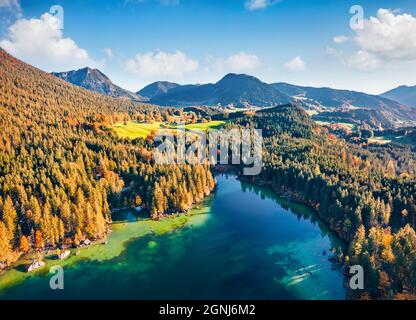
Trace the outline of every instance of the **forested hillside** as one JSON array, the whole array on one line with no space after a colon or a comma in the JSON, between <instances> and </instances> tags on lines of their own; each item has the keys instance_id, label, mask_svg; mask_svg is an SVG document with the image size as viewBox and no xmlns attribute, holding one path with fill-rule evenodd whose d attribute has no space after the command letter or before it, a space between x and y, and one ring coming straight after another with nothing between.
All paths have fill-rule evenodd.
<instances>
[{"instance_id":1,"label":"forested hillside","mask_svg":"<svg viewBox=\"0 0 416 320\"><path fill-rule=\"evenodd\" d=\"M292 97L292 100L308 109L319 110L318 114L313 116L314 120L333 122L345 122L370 125L375 128L390 128L414 125L416 118L416 114L411 105L406 104L399 100L385 96L372 95L360 92L345 90L341 90L330 88L320 88L299 86L286 83L275 83L270 85L285 94Z\"/></svg>"},{"instance_id":2,"label":"forested hillside","mask_svg":"<svg viewBox=\"0 0 416 320\"><path fill-rule=\"evenodd\" d=\"M23 63L0 49L0 269L12 263L23 253L57 247L62 244L77 245L83 240L104 238L108 231L112 208L141 206L151 218L158 219L169 213L184 212L214 189L215 182L208 165L160 165L153 162L153 132L145 139L122 139L112 130L112 124L131 120L170 123L174 118L200 120L201 116L212 118L223 115L203 109L194 108L184 117L184 110L164 108L103 96L75 86ZM264 138L263 167L260 175L251 178L252 182L268 186L280 194L308 204L343 239L349 244L349 251L339 258L346 265L360 264L366 269L365 290L350 292L353 298L410 298L416 291L416 188L414 151L408 148L390 147L375 147L364 149L336 137L314 123L302 109L291 104L250 113L238 112L227 114L227 127L262 128Z\"/></svg>"},{"instance_id":3,"label":"forested hillside","mask_svg":"<svg viewBox=\"0 0 416 320\"><path fill-rule=\"evenodd\" d=\"M20 254L33 250L52 248L64 243L74 245L85 239L97 239L105 236L111 216L110 209L122 206L142 206L155 219L167 212L186 210L193 203L201 199L213 189L215 183L208 167L183 165L165 167L154 164L152 154L153 140L135 140L121 139L110 129L111 123L136 118L160 121L170 117L173 110L161 110L153 106L134 103L129 100L114 99L87 91L23 63L0 49L0 269L16 260Z\"/></svg>"},{"instance_id":4,"label":"forested hillside","mask_svg":"<svg viewBox=\"0 0 416 320\"><path fill-rule=\"evenodd\" d=\"M416 222L416 183L414 172L407 169L414 166L413 157L407 157L405 153L396 158L380 152L372 153L359 147L355 147L327 133L312 123L304 111L296 107L290 105L260 112L251 117L244 117L235 122L242 127L252 126L263 129L265 147L263 158L264 167L259 177L253 177L254 182L267 184L280 194L288 194L295 199L302 199L315 209L321 218L328 223L331 229L350 244L349 253L341 258L347 265L361 264L366 271L365 290L352 293L354 297L390 298L407 296L416 291L416 235L414 229Z\"/></svg>"}]
</instances>

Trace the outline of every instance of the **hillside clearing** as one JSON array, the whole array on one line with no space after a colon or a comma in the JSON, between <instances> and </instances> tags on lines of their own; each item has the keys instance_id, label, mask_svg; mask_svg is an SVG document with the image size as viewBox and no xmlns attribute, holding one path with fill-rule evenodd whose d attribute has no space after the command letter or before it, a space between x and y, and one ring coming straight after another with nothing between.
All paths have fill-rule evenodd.
<instances>
[{"instance_id":1,"label":"hillside clearing","mask_svg":"<svg viewBox=\"0 0 416 320\"><path fill-rule=\"evenodd\" d=\"M132 139L141 138L145 138L154 131L167 130L173 130L177 128L183 129L184 127L186 130L203 131L208 130L217 129L221 128L227 121L212 121L204 123L197 123L177 126L164 123L165 122L142 123L131 121L126 123L122 122L115 123L113 127L119 136L128 138Z\"/></svg>"}]
</instances>

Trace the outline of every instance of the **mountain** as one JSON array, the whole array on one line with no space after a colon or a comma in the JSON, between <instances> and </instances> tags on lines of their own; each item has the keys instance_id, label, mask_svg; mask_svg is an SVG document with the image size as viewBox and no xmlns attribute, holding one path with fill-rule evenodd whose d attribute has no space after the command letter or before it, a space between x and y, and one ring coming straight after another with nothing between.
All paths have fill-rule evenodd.
<instances>
[{"instance_id":1,"label":"mountain","mask_svg":"<svg viewBox=\"0 0 416 320\"><path fill-rule=\"evenodd\" d=\"M199 105L220 105L225 106L231 104L235 106L245 106L249 105L262 107L283 104L290 102L291 98L267 84L252 76L241 74L228 74L215 84L177 86L152 97L150 101L155 104L164 105L178 105L182 106ZM140 94L143 94L144 89L140 91Z\"/></svg>"},{"instance_id":2,"label":"mountain","mask_svg":"<svg viewBox=\"0 0 416 320\"><path fill-rule=\"evenodd\" d=\"M350 122L358 125L366 124L374 128L382 129L416 125L416 110L402 103L383 97L354 91L298 86L286 83L279 83L267 84L252 76L241 74L229 73L215 84L189 85L184 85L163 81L152 83L136 93L149 99L151 103L167 106L195 106L199 105L212 106L220 105L226 106L231 104L235 106L252 106L265 107L285 104L294 102L306 109L316 110L320 113L313 116L315 120L330 122Z\"/></svg>"},{"instance_id":3,"label":"mountain","mask_svg":"<svg viewBox=\"0 0 416 320\"><path fill-rule=\"evenodd\" d=\"M274 83L270 85L280 91L300 101L304 100L309 101L317 106L322 106L328 108L340 108L344 107L376 109L385 106L389 108L399 108L404 107L396 101L375 95L372 95L354 91L333 89L331 88L321 88L297 86L295 85L284 83Z\"/></svg>"},{"instance_id":4,"label":"mountain","mask_svg":"<svg viewBox=\"0 0 416 320\"><path fill-rule=\"evenodd\" d=\"M400 86L396 88L381 94L381 96L390 99L395 100L403 104L407 105L411 107L416 108L416 86Z\"/></svg>"},{"instance_id":5,"label":"mountain","mask_svg":"<svg viewBox=\"0 0 416 320\"><path fill-rule=\"evenodd\" d=\"M155 107L148 104L138 102L128 99L117 99L104 95L98 95L91 91L63 80L60 78L25 63L9 54L0 47L0 102L20 101L18 108L19 112L25 105L35 108L39 113L39 108L50 106L44 110L42 121L49 121L53 123L55 113L60 115L67 114L66 117L76 122L84 119L85 115L91 115L100 114L106 112L120 113L129 110L154 110ZM49 115L46 120L45 114ZM12 97L7 96L12 94Z\"/></svg>"},{"instance_id":6,"label":"mountain","mask_svg":"<svg viewBox=\"0 0 416 320\"><path fill-rule=\"evenodd\" d=\"M274 83L270 86L291 97L299 104L307 108L325 112L326 116L334 116L352 120L355 122L365 122L376 127L390 127L412 125L416 124L416 111L404 104L384 97L353 91L328 88L319 88L298 86L286 83ZM337 115L329 113L335 111ZM325 116L324 114L320 114L319 117Z\"/></svg>"},{"instance_id":7,"label":"mountain","mask_svg":"<svg viewBox=\"0 0 416 320\"><path fill-rule=\"evenodd\" d=\"M166 81L157 81L145 87L136 93L139 95L146 98L151 99L159 95L165 94L169 91L180 86L179 84Z\"/></svg>"},{"instance_id":8,"label":"mountain","mask_svg":"<svg viewBox=\"0 0 416 320\"><path fill-rule=\"evenodd\" d=\"M112 83L112 82L107 76L97 69L86 67L86 68L64 72L54 72L51 74L73 84L98 93L117 98L127 98L138 101L144 100L141 97L134 93L124 89Z\"/></svg>"}]
</instances>

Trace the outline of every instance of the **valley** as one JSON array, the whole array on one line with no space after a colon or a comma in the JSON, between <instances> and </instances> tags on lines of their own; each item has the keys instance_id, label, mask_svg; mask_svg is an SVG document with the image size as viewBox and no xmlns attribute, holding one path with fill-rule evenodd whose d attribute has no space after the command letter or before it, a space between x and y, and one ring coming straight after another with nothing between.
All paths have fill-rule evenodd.
<instances>
[{"instance_id":1,"label":"valley","mask_svg":"<svg viewBox=\"0 0 416 320\"><path fill-rule=\"evenodd\" d=\"M416 246L415 151L408 145L379 142L388 140L386 134L413 137L412 126L402 133L394 124L414 121L408 107L387 101L380 112L375 105L366 109L352 108L342 111L315 110L293 102L288 95L251 76L230 74L214 85L198 86L195 97L177 85L160 84L150 103L98 93L94 90L75 85L33 67L0 50L0 124L2 128L0 143L0 267L4 270L0 277L0 290L5 298L33 297L54 298L44 284L46 267L51 265L59 248L72 251L65 263L73 286L59 298L71 298L87 286L98 290L84 290L86 298L114 298L113 291L121 298L204 298L327 299L393 299L412 296L416 290L415 262ZM173 130L175 122L184 122L183 128L203 132L212 129L263 129L262 170L258 176L243 177L243 166L232 166L233 174L219 174L217 167L208 163L162 165L152 158L156 145L151 136L158 131ZM354 264L363 265L366 273L365 290L353 292L344 288L344 273ZM45 261L45 268L31 273L23 272L28 263ZM367 120L345 121L344 113L364 112ZM118 215L126 210L131 221L119 221ZM186 108L176 96L192 98ZM100 286L95 285L104 273L110 278ZM171 107L153 104L162 97ZM391 122L384 127L379 120L380 114ZM195 105L194 101L212 102L217 105ZM85 271L92 276L81 281L79 275ZM209 273L199 273L210 263ZM379 98L373 96L370 100L379 103ZM335 102L344 104L342 96ZM133 277L138 280L127 286ZM170 272L178 270L173 279ZM399 108L391 110L390 103ZM97 245L84 247L91 242Z\"/></svg>"},{"instance_id":2,"label":"valley","mask_svg":"<svg viewBox=\"0 0 416 320\"><path fill-rule=\"evenodd\" d=\"M354 319L363 301L416 300L416 3L412 0L363 0L356 4L346 0L295 1L285 0L116 0L96 1L0 0L0 303L22 317L38 314L58 317L64 312L77 313L74 300L89 301L85 310L99 319L98 311L124 310L147 320L171 318L268 318L287 307L290 314L307 299L306 311L337 317L320 300L340 300L338 311L349 311ZM58 306L56 311L40 305L47 300L72 300L71 305ZM121 309L111 307L111 300L129 301ZM14 301L26 301L33 305L16 309ZM380 305L370 312L384 310Z\"/></svg>"},{"instance_id":3,"label":"valley","mask_svg":"<svg viewBox=\"0 0 416 320\"><path fill-rule=\"evenodd\" d=\"M388 98L388 95L372 95L360 92L327 88L304 87L286 83L266 83L255 77L249 75L231 73L226 75L216 83L199 85L189 84L183 85L166 81L155 82L138 91L134 95L114 85L109 78L97 70L92 70L87 68L63 73L52 73L52 74L78 86L113 97L123 98L152 103L158 105L183 108L205 106L213 108L219 107L224 110L257 109L290 103L299 105L309 112L314 112L313 116L314 120L327 123L347 123L354 126L362 126L380 130L386 130L408 126L416 126L416 112L411 103L408 105ZM411 93L414 88L408 88L407 94Z\"/></svg>"}]
</instances>

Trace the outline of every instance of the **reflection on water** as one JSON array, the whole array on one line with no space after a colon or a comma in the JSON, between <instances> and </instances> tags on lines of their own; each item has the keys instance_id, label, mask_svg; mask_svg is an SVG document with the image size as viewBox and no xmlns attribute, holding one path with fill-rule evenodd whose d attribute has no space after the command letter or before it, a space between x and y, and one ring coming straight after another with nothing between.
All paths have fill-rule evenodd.
<instances>
[{"instance_id":1,"label":"reflection on water","mask_svg":"<svg viewBox=\"0 0 416 320\"><path fill-rule=\"evenodd\" d=\"M19 270L11 270L0 276L0 297L7 299L19 298L80 299L297 299L345 299L345 291L341 272L327 260L333 250L342 250L343 245L315 218L312 212L303 206L278 199L268 191L239 181L233 176L217 176L218 184L217 192L193 211L191 217L184 216L159 222L153 222L129 212L119 213L107 245L98 245L83 250L79 256L72 256L64 262L65 278L65 289L59 292L50 290L47 272L43 271L28 276Z\"/></svg>"}]
</instances>

